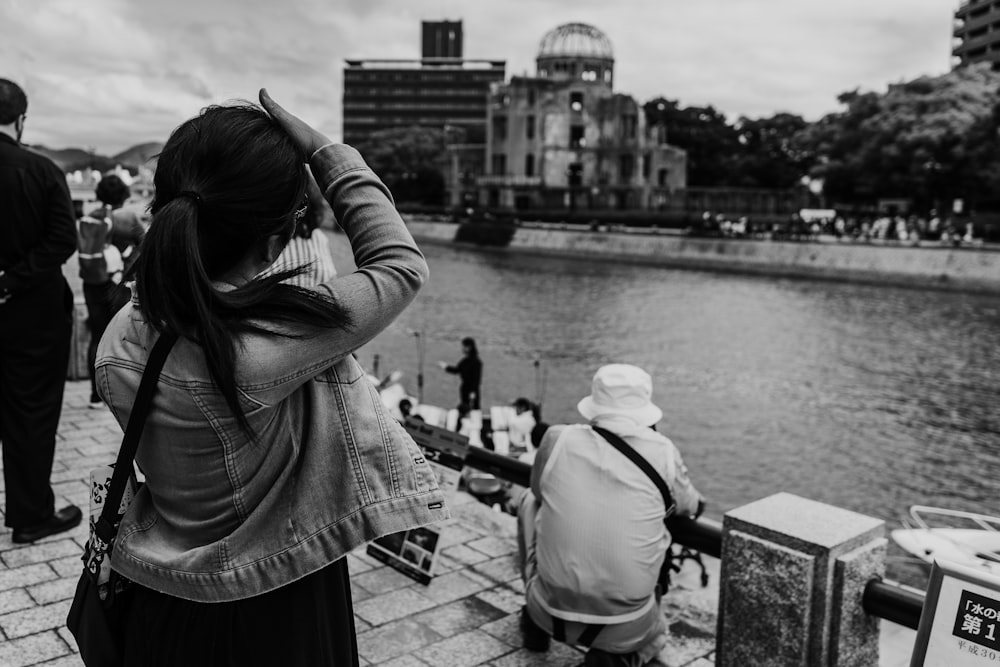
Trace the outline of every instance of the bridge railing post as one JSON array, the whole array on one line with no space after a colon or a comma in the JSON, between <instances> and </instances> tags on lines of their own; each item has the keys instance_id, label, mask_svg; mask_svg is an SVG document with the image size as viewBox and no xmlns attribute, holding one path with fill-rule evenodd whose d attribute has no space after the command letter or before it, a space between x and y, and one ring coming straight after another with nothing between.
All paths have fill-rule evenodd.
<instances>
[{"instance_id":1,"label":"bridge railing post","mask_svg":"<svg viewBox=\"0 0 1000 667\"><path fill-rule=\"evenodd\" d=\"M786 493L780 493L730 511L724 516L716 664L720 667L754 666L851 667L874 667L878 665L879 619L865 613L861 603L866 582L883 574L886 548L885 527L881 520Z\"/></svg>"}]
</instances>

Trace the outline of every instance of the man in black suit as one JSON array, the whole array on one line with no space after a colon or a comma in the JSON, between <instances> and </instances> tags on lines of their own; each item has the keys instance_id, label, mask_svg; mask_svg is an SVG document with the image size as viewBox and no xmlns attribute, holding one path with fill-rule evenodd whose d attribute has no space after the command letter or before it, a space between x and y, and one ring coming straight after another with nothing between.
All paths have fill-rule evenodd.
<instances>
[{"instance_id":1,"label":"man in black suit","mask_svg":"<svg viewBox=\"0 0 1000 667\"><path fill-rule=\"evenodd\" d=\"M0 79L0 442L2 446L6 498L5 524L13 529L12 540L17 543L28 543L78 526L83 515L80 509L72 505L56 511L50 480L70 348L73 296L60 268L76 249L76 233L73 209L65 176L53 162L20 146L27 110L27 99L22 89L10 80Z\"/></svg>"}]
</instances>

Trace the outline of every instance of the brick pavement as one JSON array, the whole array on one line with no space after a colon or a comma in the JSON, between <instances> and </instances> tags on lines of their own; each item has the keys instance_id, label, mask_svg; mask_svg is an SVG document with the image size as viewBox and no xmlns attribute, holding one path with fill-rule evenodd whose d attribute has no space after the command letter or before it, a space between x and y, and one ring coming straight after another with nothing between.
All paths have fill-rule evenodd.
<instances>
[{"instance_id":1,"label":"brick pavement","mask_svg":"<svg viewBox=\"0 0 1000 667\"><path fill-rule=\"evenodd\" d=\"M360 551L349 555L361 664L401 667L489 665L493 667L572 666L582 663L582 652L554 641L548 654L534 654L522 648L517 619L524 598L516 563L516 529L513 517L495 512L461 492L453 503L454 520L444 529L441 567L430 585L419 584ZM12 544L9 529L0 528L0 666L83 667L64 623L82 566L80 555L88 534L85 523L74 530L25 546ZM88 511L89 469L113 461L122 435L107 409L88 409L89 384L85 381L67 382L52 479L58 506L70 502ZM712 665L716 586L700 590L692 567L669 597L670 604L665 605L676 639L660 660L669 667ZM717 584L718 562L710 563L713 584Z\"/></svg>"}]
</instances>

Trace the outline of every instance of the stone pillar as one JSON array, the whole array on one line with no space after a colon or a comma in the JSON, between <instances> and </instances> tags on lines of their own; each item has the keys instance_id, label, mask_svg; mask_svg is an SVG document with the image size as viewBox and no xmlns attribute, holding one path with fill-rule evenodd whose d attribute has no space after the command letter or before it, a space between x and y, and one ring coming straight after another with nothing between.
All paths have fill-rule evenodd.
<instances>
[{"instance_id":1,"label":"stone pillar","mask_svg":"<svg viewBox=\"0 0 1000 667\"><path fill-rule=\"evenodd\" d=\"M729 511L724 517L716 664L720 667L765 666L786 667L877 667L878 659L879 620L863 613L862 594L866 581L883 574L886 548L884 521L786 493L780 493Z\"/></svg>"}]
</instances>

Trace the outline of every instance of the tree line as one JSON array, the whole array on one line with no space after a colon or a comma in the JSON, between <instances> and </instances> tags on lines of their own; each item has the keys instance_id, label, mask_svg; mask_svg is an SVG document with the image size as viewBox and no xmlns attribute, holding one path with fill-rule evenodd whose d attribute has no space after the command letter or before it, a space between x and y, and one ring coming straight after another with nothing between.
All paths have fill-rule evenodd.
<instances>
[{"instance_id":1,"label":"tree line","mask_svg":"<svg viewBox=\"0 0 1000 667\"><path fill-rule=\"evenodd\" d=\"M924 76L889 86L885 92L848 91L836 97L840 108L811 123L797 114L781 112L762 118L739 117L733 122L712 106L683 106L679 101L660 96L642 105L648 127L663 125L668 143L687 150L689 187L793 188L813 181L821 185L822 201L828 206L873 206L879 198L910 199L918 211L949 206L954 199L962 199L968 209L1000 210L1000 75L985 64L960 68L938 76ZM398 128L375 133L359 148L400 200L440 204L444 191L443 173L447 168L444 131L430 128Z\"/></svg>"}]
</instances>

